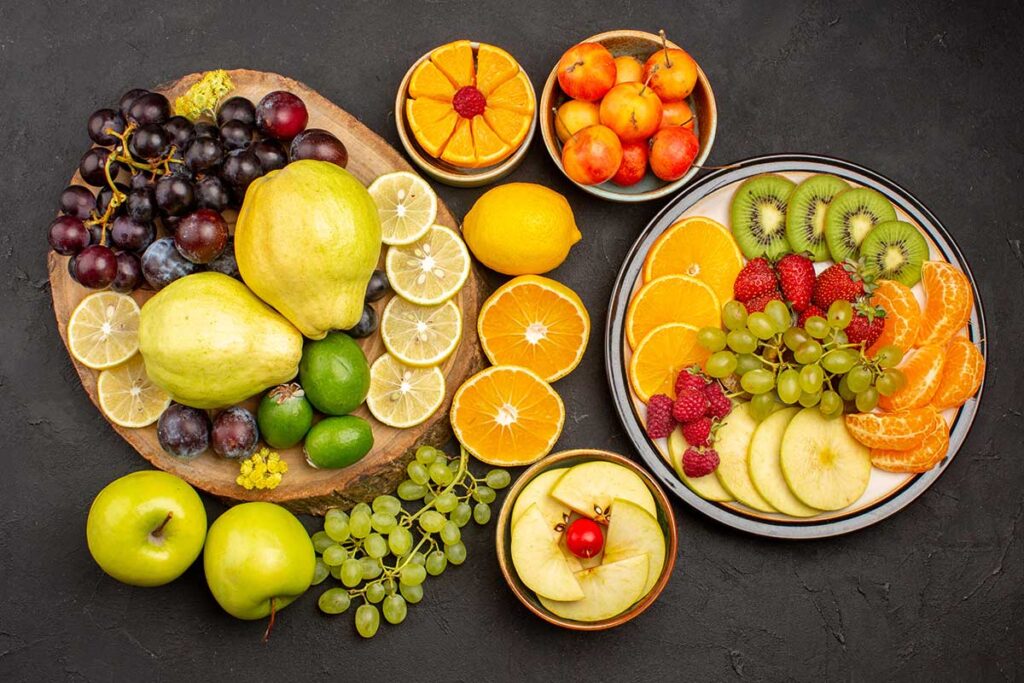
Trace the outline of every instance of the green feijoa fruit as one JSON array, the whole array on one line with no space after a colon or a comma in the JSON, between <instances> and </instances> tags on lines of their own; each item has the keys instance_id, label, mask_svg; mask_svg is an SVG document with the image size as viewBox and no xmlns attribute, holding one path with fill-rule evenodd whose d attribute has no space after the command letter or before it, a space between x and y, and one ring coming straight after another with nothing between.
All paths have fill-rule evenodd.
<instances>
[{"instance_id":1,"label":"green feijoa fruit","mask_svg":"<svg viewBox=\"0 0 1024 683\"><path fill-rule=\"evenodd\" d=\"M322 339L309 341L305 345L299 367L299 382L305 391L306 397L316 409L328 415L346 415L363 403L367 395L370 384L369 366L363 351L353 339L344 333L332 332Z\"/></svg>"},{"instance_id":2,"label":"green feijoa fruit","mask_svg":"<svg viewBox=\"0 0 1024 683\"><path fill-rule=\"evenodd\" d=\"M260 402L257 413L257 421L260 433L266 443L273 448L280 449L289 448L301 442L312 425L313 409L301 386L297 382L278 386L270 390Z\"/></svg>"},{"instance_id":3,"label":"green feijoa fruit","mask_svg":"<svg viewBox=\"0 0 1024 683\"><path fill-rule=\"evenodd\" d=\"M351 465L358 461L369 452L373 444L373 437L371 427L367 421L356 416L326 417L313 426L306 436L304 450L308 463L316 468L335 469Z\"/></svg>"}]
</instances>

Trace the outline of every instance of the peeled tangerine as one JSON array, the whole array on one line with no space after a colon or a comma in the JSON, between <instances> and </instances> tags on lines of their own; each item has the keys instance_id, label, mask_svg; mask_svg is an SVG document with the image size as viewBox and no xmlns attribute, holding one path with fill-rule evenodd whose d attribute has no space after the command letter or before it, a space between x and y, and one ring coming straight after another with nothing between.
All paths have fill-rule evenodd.
<instances>
[{"instance_id":1,"label":"peeled tangerine","mask_svg":"<svg viewBox=\"0 0 1024 683\"><path fill-rule=\"evenodd\" d=\"M307 337L320 340L332 329L350 329L362 316L366 287L379 258L381 246L381 226L376 205L364 186L349 172L332 163L313 160L301 160L259 178L250 185L237 222L235 233L235 251L241 276L255 294L275 308Z\"/></svg>"},{"instance_id":2,"label":"peeled tangerine","mask_svg":"<svg viewBox=\"0 0 1024 683\"><path fill-rule=\"evenodd\" d=\"M214 272L205 272L185 277L162 289L142 306L139 331L139 347L150 379L182 404L203 409L233 405L269 387L288 381L296 375L302 352L302 335L291 324L252 293L245 285L226 275Z\"/></svg>"}]
</instances>

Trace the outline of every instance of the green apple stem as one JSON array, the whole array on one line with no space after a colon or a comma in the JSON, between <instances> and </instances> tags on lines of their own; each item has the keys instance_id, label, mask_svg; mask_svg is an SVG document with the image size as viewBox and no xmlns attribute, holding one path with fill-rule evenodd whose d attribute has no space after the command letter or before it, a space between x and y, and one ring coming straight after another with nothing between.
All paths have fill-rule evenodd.
<instances>
[{"instance_id":1,"label":"green apple stem","mask_svg":"<svg viewBox=\"0 0 1024 683\"><path fill-rule=\"evenodd\" d=\"M154 530L150 532L150 537L155 540L159 540L162 539L163 532L166 526L173 517L173 512L169 511L164 519Z\"/></svg>"},{"instance_id":2,"label":"green apple stem","mask_svg":"<svg viewBox=\"0 0 1024 683\"><path fill-rule=\"evenodd\" d=\"M270 611L269 620L264 634L262 640L263 644L268 642L275 622L276 612L276 598L270 598Z\"/></svg>"}]
</instances>

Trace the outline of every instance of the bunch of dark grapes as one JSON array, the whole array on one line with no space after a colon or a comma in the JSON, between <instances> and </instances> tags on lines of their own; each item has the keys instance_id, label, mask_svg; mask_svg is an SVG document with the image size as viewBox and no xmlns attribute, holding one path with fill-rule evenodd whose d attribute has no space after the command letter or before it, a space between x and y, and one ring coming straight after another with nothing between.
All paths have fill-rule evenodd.
<instances>
[{"instance_id":1,"label":"bunch of dark grapes","mask_svg":"<svg viewBox=\"0 0 1024 683\"><path fill-rule=\"evenodd\" d=\"M186 275L208 269L238 277L229 219L241 204L252 181L297 159L315 159L347 166L347 148L330 132L306 128L308 113L302 99L286 91L269 92L257 105L242 96L224 100L213 117L193 121L173 114L166 96L138 88L123 94L116 108L99 109L89 117L87 129L94 146L81 159L78 172L85 185L69 185L60 196L60 214L49 227L49 244L56 253L69 256L68 269L72 278L87 288L130 292L144 284L157 290Z\"/></svg>"}]
</instances>

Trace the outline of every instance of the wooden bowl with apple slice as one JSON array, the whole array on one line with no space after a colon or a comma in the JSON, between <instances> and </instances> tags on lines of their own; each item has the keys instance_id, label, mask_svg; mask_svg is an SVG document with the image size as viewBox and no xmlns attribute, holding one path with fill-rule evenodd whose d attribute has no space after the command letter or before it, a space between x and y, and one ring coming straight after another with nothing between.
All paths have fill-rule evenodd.
<instances>
[{"instance_id":1,"label":"wooden bowl with apple slice","mask_svg":"<svg viewBox=\"0 0 1024 683\"><path fill-rule=\"evenodd\" d=\"M694 178L709 156L717 131L717 110L715 98L709 80L699 64L696 65L697 80L692 93L685 99L694 115L694 130L699 142L699 149L691 167L683 176L673 181L662 181L648 169L646 175L634 185L622 186L609 181L594 185L580 183L568 175L562 161L562 143L557 134L554 110L570 99L558 84L558 64L552 69L541 93L539 112L541 134L549 154L563 174L585 191L604 199L620 202L640 202L661 198L674 193ZM656 34L635 30L615 30L594 35L578 42L596 42L607 48L614 57L633 56L642 64L653 54L663 48L662 38ZM669 49L684 49L670 41L664 41Z\"/></svg>"},{"instance_id":2,"label":"wooden bowl with apple slice","mask_svg":"<svg viewBox=\"0 0 1024 683\"><path fill-rule=\"evenodd\" d=\"M496 547L499 566L508 585L519 601L538 617L550 623L570 630L587 631L606 630L623 624L637 617L655 602L670 579L675 563L678 541L674 515L670 501L656 481L634 462L616 453L594 449L574 449L551 455L534 464L521 475L505 497L496 526ZM664 540L664 559L660 572L647 577L644 592L623 610L609 617L592 621L581 621L556 614L545 606L537 594L526 585L517 571L512 555L512 537L513 517L518 499L524 494L552 498L545 493L527 492L531 485L543 476L552 479L552 490L570 468L596 462L615 464L638 476L643 486L650 494L656 516L656 524ZM603 565L607 546L603 546L600 554L589 560L583 560L583 571ZM611 538L611 525L616 518L615 502L606 511L609 525L604 527L604 541ZM569 551L562 540L557 542L566 558L579 562L568 555ZM630 561L630 551L624 553L615 564L624 564ZM643 534L626 532L629 538L639 537ZM653 516L632 505L642 515ZM516 522L524 521L528 516L524 514ZM621 490L612 483L609 488ZM563 470L561 476L552 473Z\"/></svg>"}]
</instances>

